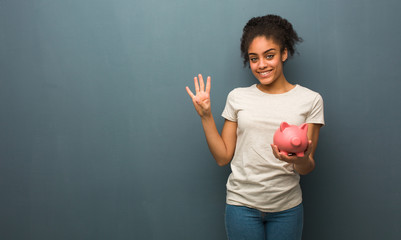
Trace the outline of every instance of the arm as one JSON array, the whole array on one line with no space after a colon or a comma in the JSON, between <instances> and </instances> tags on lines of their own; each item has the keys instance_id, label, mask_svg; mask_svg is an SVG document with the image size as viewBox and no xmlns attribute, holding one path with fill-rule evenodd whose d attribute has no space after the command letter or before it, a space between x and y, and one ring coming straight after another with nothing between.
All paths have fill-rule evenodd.
<instances>
[{"instance_id":1,"label":"arm","mask_svg":"<svg viewBox=\"0 0 401 240\"><path fill-rule=\"evenodd\" d=\"M225 166L231 161L234 154L236 142L236 134L237 124L238 123L226 120L223 127L221 135L219 134L214 121L213 116L206 118L202 118L202 123L209 148L218 165L221 166Z\"/></svg>"},{"instance_id":2,"label":"arm","mask_svg":"<svg viewBox=\"0 0 401 240\"><path fill-rule=\"evenodd\" d=\"M236 142L236 137L237 123L226 120L224 124L223 129L221 135L219 133L216 126L213 116L211 112L210 103L210 77L207 78L206 88L205 90L204 82L202 77L199 73L199 85L198 82L198 78L194 77L194 81L196 94L193 94L187 86L186 89L189 95L192 99L194 106L201 119L207 142L210 150L218 165L221 166L227 165L231 160L234 154Z\"/></svg>"},{"instance_id":3,"label":"arm","mask_svg":"<svg viewBox=\"0 0 401 240\"><path fill-rule=\"evenodd\" d=\"M315 167L314 154L317 146L320 129L322 125L320 124L308 124L308 133L307 133L309 141L307 150L306 151L304 157L291 156L287 156L283 154L281 154L276 146L272 144L273 154L280 160L290 163L294 163L294 168L299 174L304 175L308 174L308 173L312 172Z\"/></svg>"}]
</instances>

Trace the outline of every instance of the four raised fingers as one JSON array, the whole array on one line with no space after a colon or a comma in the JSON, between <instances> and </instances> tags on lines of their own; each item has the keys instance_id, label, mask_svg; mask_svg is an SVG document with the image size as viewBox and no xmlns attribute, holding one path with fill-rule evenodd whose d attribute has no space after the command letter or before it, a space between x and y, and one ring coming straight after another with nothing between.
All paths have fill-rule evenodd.
<instances>
[{"instance_id":1,"label":"four raised fingers","mask_svg":"<svg viewBox=\"0 0 401 240\"><path fill-rule=\"evenodd\" d=\"M204 77L200 74L199 73L198 77L194 77L195 94L194 95L187 85L187 87L186 88L187 92L191 98L195 97L198 93L203 92L210 93L211 85L211 77L209 76L207 77L206 88L205 90L205 84L203 78Z\"/></svg>"}]
</instances>

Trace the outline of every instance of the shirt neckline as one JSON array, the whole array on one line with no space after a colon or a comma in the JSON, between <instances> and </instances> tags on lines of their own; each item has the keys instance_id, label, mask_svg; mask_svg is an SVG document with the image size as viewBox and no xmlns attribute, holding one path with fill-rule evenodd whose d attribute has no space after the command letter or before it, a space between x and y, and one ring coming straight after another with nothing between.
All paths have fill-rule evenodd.
<instances>
[{"instance_id":1,"label":"shirt neckline","mask_svg":"<svg viewBox=\"0 0 401 240\"><path fill-rule=\"evenodd\" d=\"M288 95L295 91L295 90L299 88L299 84L295 84L295 87L288 91L283 93L273 94L264 92L260 90L257 86L257 84L253 84L252 87L256 92L258 92L259 95L266 96L283 96Z\"/></svg>"}]
</instances>

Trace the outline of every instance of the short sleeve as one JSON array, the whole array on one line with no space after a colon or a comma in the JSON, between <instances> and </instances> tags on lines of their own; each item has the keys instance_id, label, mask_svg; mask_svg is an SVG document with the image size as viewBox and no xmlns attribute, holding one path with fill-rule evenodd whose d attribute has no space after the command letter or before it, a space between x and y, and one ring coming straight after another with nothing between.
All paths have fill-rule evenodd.
<instances>
[{"instance_id":1,"label":"short sleeve","mask_svg":"<svg viewBox=\"0 0 401 240\"><path fill-rule=\"evenodd\" d=\"M227 98L225 107L221 116L230 121L237 122L237 112L235 109L235 92L234 90L229 93Z\"/></svg>"},{"instance_id":2,"label":"short sleeve","mask_svg":"<svg viewBox=\"0 0 401 240\"><path fill-rule=\"evenodd\" d=\"M313 102L311 110L308 116L307 115L306 123L325 124L324 115L324 104L323 99L320 94L317 94Z\"/></svg>"}]
</instances>

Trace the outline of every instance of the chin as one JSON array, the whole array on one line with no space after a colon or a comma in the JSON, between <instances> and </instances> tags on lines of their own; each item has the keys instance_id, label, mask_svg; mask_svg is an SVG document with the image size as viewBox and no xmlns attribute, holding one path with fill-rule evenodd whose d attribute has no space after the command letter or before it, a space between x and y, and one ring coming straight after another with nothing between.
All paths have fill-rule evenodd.
<instances>
[{"instance_id":1,"label":"chin","mask_svg":"<svg viewBox=\"0 0 401 240\"><path fill-rule=\"evenodd\" d=\"M271 85L274 81L274 79L260 79L259 77L258 81L259 81L261 85Z\"/></svg>"}]
</instances>

